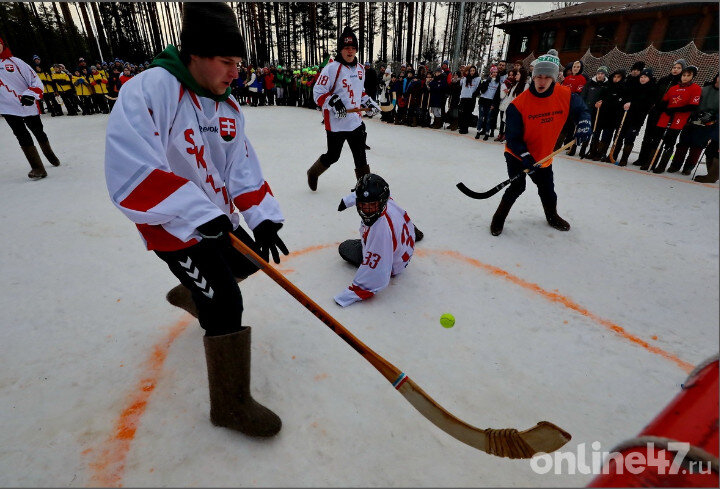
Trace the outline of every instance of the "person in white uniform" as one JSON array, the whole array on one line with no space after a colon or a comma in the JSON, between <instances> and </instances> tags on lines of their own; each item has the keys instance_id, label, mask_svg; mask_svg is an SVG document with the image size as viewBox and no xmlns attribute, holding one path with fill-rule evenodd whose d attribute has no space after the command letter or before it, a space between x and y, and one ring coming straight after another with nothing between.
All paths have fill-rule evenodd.
<instances>
[{"instance_id":1,"label":"person in white uniform","mask_svg":"<svg viewBox=\"0 0 720 489\"><path fill-rule=\"evenodd\" d=\"M231 246L230 232L253 248L267 261L271 253L276 264L280 262L278 250L287 255L289 251L277 234L284 220L280 207L262 173L258 157L245 133L245 118L231 92L231 82L238 77L237 66L244 55L242 38L232 9L226 3L184 2L180 50L171 44L153 60L151 67L124 84L108 120L106 135L105 171L108 190L113 203L136 225L147 249L155 252L182 283L168 295L168 300L197 316L203 329L210 393L210 418L213 424L254 436L272 436L279 432L282 422L275 413L255 401L250 394L250 328L242 324L243 301L237 282L259 269ZM240 215L254 234L254 241L240 225Z\"/></svg>"}]
</instances>

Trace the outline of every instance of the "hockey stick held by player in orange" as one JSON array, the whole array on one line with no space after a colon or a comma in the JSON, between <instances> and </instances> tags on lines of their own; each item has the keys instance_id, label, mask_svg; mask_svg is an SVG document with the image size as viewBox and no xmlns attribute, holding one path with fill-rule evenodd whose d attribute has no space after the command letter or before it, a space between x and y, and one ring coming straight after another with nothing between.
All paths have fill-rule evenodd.
<instances>
[{"instance_id":1,"label":"hockey stick held by player in orange","mask_svg":"<svg viewBox=\"0 0 720 489\"><path fill-rule=\"evenodd\" d=\"M559 449L571 439L571 435L555 425L546 421L541 421L535 426L521 432L513 428L501 429L480 429L468 424L454 416L437 403L403 372L375 352L357 338L328 313L238 238L230 234L233 246L332 330L372 365L426 418L439 428L463 443L490 454L502 457L515 458L529 458L540 452L548 453Z\"/></svg>"},{"instance_id":2,"label":"hockey stick held by player in orange","mask_svg":"<svg viewBox=\"0 0 720 489\"><path fill-rule=\"evenodd\" d=\"M461 182L455 185L462 193L469 197L476 199L486 199L496 194L505 187L524 174L530 174L534 172L534 170L525 170L517 175L502 182L486 192L476 192L471 190ZM553 152L536 163L535 166L538 167L543 163L575 144L575 139L574 139Z\"/></svg>"}]
</instances>

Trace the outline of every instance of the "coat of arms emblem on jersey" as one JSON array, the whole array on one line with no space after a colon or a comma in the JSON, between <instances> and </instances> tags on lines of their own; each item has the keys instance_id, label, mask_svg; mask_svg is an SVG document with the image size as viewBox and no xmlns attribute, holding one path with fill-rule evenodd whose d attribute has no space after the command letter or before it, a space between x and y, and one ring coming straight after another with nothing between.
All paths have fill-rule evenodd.
<instances>
[{"instance_id":1,"label":"coat of arms emblem on jersey","mask_svg":"<svg viewBox=\"0 0 720 489\"><path fill-rule=\"evenodd\" d=\"M236 123L235 119L228 118L224 117L219 117L219 126L220 134L221 138L225 141L230 141L235 138L236 134Z\"/></svg>"}]
</instances>

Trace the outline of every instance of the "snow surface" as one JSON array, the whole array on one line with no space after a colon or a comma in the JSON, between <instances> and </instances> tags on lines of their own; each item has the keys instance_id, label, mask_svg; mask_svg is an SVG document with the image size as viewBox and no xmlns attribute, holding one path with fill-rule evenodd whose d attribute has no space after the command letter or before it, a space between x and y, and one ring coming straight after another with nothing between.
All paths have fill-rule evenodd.
<instances>
[{"instance_id":1,"label":"snow surface","mask_svg":"<svg viewBox=\"0 0 720 489\"><path fill-rule=\"evenodd\" d=\"M337 242L356 237L359 218L352 210L337 213L337 204L353 185L352 158L346 146L340 161L320 178L318 192L308 191L305 171L326 147L320 113L294 107L245 108L249 134L287 219L281 234L293 254L280 265L287 277L375 351L410 376L441 405L466 422L481 427L528 429L541 419L553 422L574 436L564 450L574 452L578 444L600 441L604 451L637 434L677 393L690 368L718 351L718 185L700 185L683 176L657 175L569 157L557 158L554 163L560 214L572 224L571 232L562 233L547 226L533 183L515 205L499 238L487 230L500 195L485 201L470 200L454 188L458 181L482 191L507 178L501 145L443 131L386 125L376 119L367 121L370 167L389 181L393 196L426 234L407 270L371 301L340 309L331 298L349 284L355 271L336 254ZM201 329L193 318L165 302L165 292L178 283L162 262L144 248L134 226L110 203L105 185L103 161L106 116L42 118L62 165L40 181L27 180L28 166L10 130L1 130L0 201L3 332L0 347L0 486L370 486L374 487L575 486L588 484L592 475L536 475L527 461L496 458L458 442L423 418L371 365L261 272L242 283L246 324L253 326L253 389L255 397L280 415L284 428L275 439L257 440L211 425ZM448 311L458 319L453 329L441 328L438 317Z\"/></svg>"}]
</instances>

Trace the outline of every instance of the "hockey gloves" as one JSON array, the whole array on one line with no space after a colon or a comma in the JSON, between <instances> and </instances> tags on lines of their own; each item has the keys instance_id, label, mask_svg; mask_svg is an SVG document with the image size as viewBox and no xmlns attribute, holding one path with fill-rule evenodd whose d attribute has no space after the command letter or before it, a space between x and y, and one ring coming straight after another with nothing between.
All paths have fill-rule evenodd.
<instances>
[{"instance_id":1,"label":"hockey gloves","mask_svg":"<svg viewBox=\"0 0 720 489\"><path fill-rule=\"evenodd\" d=\"M277 233L283 224L274 222L269 220L265 220L256 226L253 232L255 239L260 251L259 254L264 260L269 262L269 255L272 254L273 260L276 264L280 264L279 250L285 255L290 254L283 241L279 237Z\"/></svg>"},{"instance_id":2,"label":"hockey gloves","mask_svg":"<svg viewBox=\"0 0 720 489\"><path fill-rule=\"evenodd\" d=\"M232 231L232 224L228 216L224 214L222 214L197 227L197 230L207 244L218 245L223 247L230 246L230 241L228 233Z\"/></svg>"},{"instance_id":3,"label":"hockey gloves","mask_svg":"<svg viewBox=\"0 0 720 489\"><path fill-rule=\"evenodd\" d=\"M368 99L363 105L372 109L371 111L368 111L368 115L372 117L373 116L377 115L380 111L381 110L377 103L371 99Z\"/></svg>"},{"instance_id":4,"label":"hockey gloves","mask_svg":"<svg viewBox=\"0 0 720 489\"><path fill-rule=\"evenodd\" d=\"M29 95L22 95L20 101L23 106L30 106L34 104L35 104L35 99L33 96Z\"/></svg>"},{"instance_id":5,"label":"hockey gloves","mask_svg":"<svg viewBox=\"0 0 720 489\"><path fill-rule=\"evenodd\" d=\"M536 161L533 157L529 152L525 152L522 156L521 161L523 167L526 172L532 171L536 169Z\"/></svg>"},{"instance_id":6,"label":"hockey gloves","mask_svg":"<svg viewBox=\"0 0 720 489\"><path fill-rule=\"evenodd\" d=\"M584 119L578 122L575 133L576 144L581 145L589 142L592 136L592 126L590 120Z\"/></svg>"},{"instance_id":7,"label":"hockey gloves","mask_svg":"<svg viewBox=\"0 0 720 489\"><path fill-rule=\"evenodd\" d=\"M348 208L347 207L343 199L341 199L341 201L338 207L338 211L343 211Z\"/></svg>"},{"instance_id":8,"label":"hockey gloves","mask_svg":"<svg viewBox=\"0 0 720 489\"><path fill-rule=\"evenodd\" d=\"M332 108L334 112L336 117L341 119L346 117L347 111L345 106L340 98L337 94L333 94L328 101L328 105Z\"/></svg>"}]
</instances>

